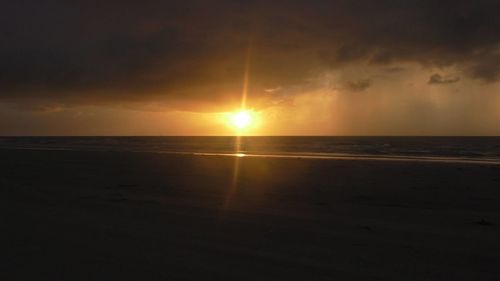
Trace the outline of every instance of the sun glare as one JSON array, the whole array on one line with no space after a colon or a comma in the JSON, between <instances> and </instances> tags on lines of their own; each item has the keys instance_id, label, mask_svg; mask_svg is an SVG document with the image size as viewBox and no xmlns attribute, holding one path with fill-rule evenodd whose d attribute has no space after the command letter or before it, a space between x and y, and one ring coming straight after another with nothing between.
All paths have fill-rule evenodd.
<instances>
[{"instance_id":1,"label":"sun glare","mask_svg":"<svg viewBox=\"0 0 500 281\"><path fill-rule=\"evenodd\" d=\"M240 129L242 129L246 128L251 125L252 121L253 121L252 114L248 111L242 111L232 114L230 118L231 124Z\"/></svg>"}]
</instances>

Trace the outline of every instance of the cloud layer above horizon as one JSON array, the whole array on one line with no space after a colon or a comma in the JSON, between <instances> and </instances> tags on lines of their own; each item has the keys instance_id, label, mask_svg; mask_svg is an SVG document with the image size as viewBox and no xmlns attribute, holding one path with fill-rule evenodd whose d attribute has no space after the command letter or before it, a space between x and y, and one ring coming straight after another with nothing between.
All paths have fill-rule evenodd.
<instances>
[{"instance_id":1,"label":"cloud layer above horizon","mask_svg":"<svg viewBox=\"0 0 500 281\"><path fill-rule=\"evenodd\" d=\"M12 1L2 4L0 15L0 103L10 103L18 108L37 111L84 106L121 106L141 111L181 110L199 112L213 112L226 110L240 103L246 59L250 62L249 106L260 109L292 103L305 94L329 91L347 96L336 100L356 99L365 108L371 106L367 95L383 93L397 100L406 95L408 83L422 84L418 91L431 95L437 92L477 92L478 99L496 99L500 76L500 2L492 0L464 1L399 0L271 1L47 1ZM417 114L410 119L417 120Z\"/></svg>"}]
</instances>

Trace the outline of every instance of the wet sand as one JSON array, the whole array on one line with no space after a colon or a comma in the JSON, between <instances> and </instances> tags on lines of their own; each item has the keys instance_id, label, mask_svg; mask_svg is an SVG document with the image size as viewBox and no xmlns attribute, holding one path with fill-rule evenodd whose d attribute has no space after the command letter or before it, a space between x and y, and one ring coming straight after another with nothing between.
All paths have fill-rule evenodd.
<instances>
[{"instance_id":1,"label":"wet sand","mask_svg":"<svg viewBox=\"0 0 500 281\"><path fill-rule=\"evenodd\" d=\"M7 235L2 253L2 280L500 280L500 166L484 164L338 159L265 158L177 155L146 153L0 150L0 176L3 235Z\"/></svg>"}]
</instances>

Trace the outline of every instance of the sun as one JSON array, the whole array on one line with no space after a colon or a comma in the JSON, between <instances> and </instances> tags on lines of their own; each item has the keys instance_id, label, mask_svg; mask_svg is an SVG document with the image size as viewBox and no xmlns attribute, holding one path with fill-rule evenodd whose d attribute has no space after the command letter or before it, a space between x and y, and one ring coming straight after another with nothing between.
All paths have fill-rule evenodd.
<instances>
[{"instance_id":1,"label":"sun","mask_svg":"<svg viewBox=\"0 0 500 281\"><path fill-rule=\"evenodd\" d=\"M235 113L230 116L230 123L239 129L244 129L248 127L252 124L253 119L252 117L252 113L249 111L240 111Z\"/></svg>"}]
</instances>

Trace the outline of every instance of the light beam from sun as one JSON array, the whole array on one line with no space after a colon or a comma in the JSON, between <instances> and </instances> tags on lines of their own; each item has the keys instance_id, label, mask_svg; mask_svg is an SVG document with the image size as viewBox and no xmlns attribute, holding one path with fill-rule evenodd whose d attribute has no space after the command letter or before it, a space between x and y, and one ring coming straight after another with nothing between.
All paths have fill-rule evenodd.
<instances>
[{"instance_id":1,"label":"light beam from sun","mask_svg":"<svg viewBox=\"0 0 500 281\"><path fill-rule=\"evenodd\" d=\"M232 181L230 187L226 195L225 203L224 205L226 209L228 207L232 197L237 188L238 184L239 173L240 163L240 155L245 155L241 151L241 130L249 126L252 122L252 114L246 110L250 77L251 46L251 39L247 49L245 60L245 70L243 80L243 85L241 99L240 111L232 115L231 120L233 124L239 129L236 135L235 140L235 155L238 157L235 157L234 167Z\"/></svg>"}]
</instances>

